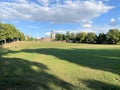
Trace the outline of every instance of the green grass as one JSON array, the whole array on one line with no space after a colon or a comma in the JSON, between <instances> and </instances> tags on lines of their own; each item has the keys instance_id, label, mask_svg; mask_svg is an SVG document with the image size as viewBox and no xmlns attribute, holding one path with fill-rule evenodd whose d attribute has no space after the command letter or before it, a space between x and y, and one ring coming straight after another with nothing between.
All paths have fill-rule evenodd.
<instances>
[{"instance_id":1,"label":"green grass","mask_svg":"<svg viewBox=\"0 0 120 90\"><path fill-rule=\"evenodd\" d=\"M0 48L0 90L120 90L120 45L97 45L79 44L61 43L51 42L53 43L47 42L16 42L14 43L7 44L3 47L7 49L4 49Z\"/></svg>"}]
</instances>

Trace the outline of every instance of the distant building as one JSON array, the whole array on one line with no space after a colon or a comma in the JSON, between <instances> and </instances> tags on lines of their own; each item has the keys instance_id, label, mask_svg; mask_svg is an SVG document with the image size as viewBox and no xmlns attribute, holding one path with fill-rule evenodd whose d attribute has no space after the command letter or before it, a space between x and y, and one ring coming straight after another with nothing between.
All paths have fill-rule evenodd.
<instances>
[{"instance_id":1,"label":"distant building","mask_svg":"<svg viewBox=\"0 0 120 90\"><path fill-rule=\"evenodd\" d=\"M49 42L53 40L50 38L44 37L46 38L41 38L40 41L44 41Z\"/></svg>"},{"instance_id":2,"label":"distant building","mask_svg":"<svg viewBox=\"0 0 120 90\"><path fill-rule=\"evenodd\" d=\"M55 40L55 35L53 31L52 30L49 37L45 37L38 40L40 41L43 41L50 42Z\"/></svg>"},{"instance_id":3,"label":"distant building","mask_svg":"<svg viewBox=\"0 0 120 90\"><path fill-rule=\"evenodd\" d=\"M50 36L51 40L54 41L55 39L55 35L53 31L51 31Z\"/></svg>"}]
</instances>

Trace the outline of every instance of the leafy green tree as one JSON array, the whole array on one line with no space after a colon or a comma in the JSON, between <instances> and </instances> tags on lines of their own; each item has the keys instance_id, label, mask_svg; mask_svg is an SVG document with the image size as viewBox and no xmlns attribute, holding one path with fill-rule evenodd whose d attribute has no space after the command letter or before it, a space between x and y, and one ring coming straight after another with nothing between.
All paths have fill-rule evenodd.
<instances>
[{"instance_id":1,"label":"leafy green tree","mask_svg":"<svg viewBox=\"0 0 120 90\"><path fill-rule=\"evenodd\" d=\"M77 33L78 34L68 32L65 34L61 34L57 33L55 36L55 40L58 41L64 40L65 38L66 42L73 42L71 43L76 42L83 43L96 44L94 43L103 44L119 44L120 42L120 33L118 29L111 29L107 34L101 33L98 35L98 38L96 34L92 32L88 33L83 32Z\"/></svg>"},{"instance_id":2,"label":"leafy green tree","mask_svg":"<svg viewBox=\"0 0 120 90\"><path fill-rule=\"evenodd\" d=\"M58 41L59 41L59 33L55 34L55 40Z\"/></svg>"},{"instance_id":3,"label":"leafy green tree","mask_svg":"<svg viewBox=\"0 0 120 90\"><path fill-rule=\"evenodd\" d=\"M77 33L76 37L76 41L80 43L85 43L85 41L87 34L84 32L79 32L81 33Z\"/></svg>"},{"instance_id":4,"label":"leafy green tree","mask_svg":"<svg viewBox=\"0 0 120 90\"><path fill-rule=\"evenodd\" d=\"M75 37L76 37L74 33L70 33L70 36L69 36L72 41Z\"/></svg>"},{"instance_id":5,"label":"leafy green tree","mask_svg":"<svg viewBox=\"0 0 120 90\"><path fill-rule=\"evenodd\" d=\"M70 33L70 38L71 42L75 43L76 41L76 35L74 33Z\"/></svg>"},{"instance_id":6,"label":"leafy green tree","mask_svg":"<svg viewBox=\"0 0 120 90\"><path fill-rule=\"evenodd\" d=\"M117 44L120 40L120 33L118 29L110 29L107 34L107 40L108 44Z\"/></svg>"},{"instance_id":7,"label":"leafy green tree","mask_svg":"<svg viewBox=\"0 0 120 90\"><path fill-rule=\"evenodd\" d=\"M66 34L66 42L69 42L70 38L70 34L69 30Z\"/></svg>"},{"instance_id":8,"label":"leafy green tree","mask_svg":"<svg viewBox=\"0 0 120 90\"><path fill-rule=\"evenodd\" d=\"M6 43L6 34L4 25L1 23L0 24L0 40L2 43Z\"/></svg>"},{"instance_id":9,"label":"leafy green tree","mask_svg":"<svg viewBox=\"0 0 120 90\"><path fill-rule=\"evenodd\" d=\"M76 36L75 34L68 31L66 34L66 42L75 42Z\"/></svg>"},{"instance_id":10,"label":"leafy green tree","mask_svg":"<svg viewBox=\"0 0 120 90\"><path fill-rule=\"evenodd\" d=\"M0 41L3 43L10 42L14 41L23 40L24 36L25 37L23 33L22 33L18 30L12 25L10 24L6 24L0 23Z\"/></svg>"},{"instance_id":11,"label":"leafy green tree","mask_svg":"<svg viewBox=\"0 0 120 90\"><path fill-rule=\"evenodd\" d=\"M97 42L99 44L106 44L107 42L107 38L106 34L102 33L100 33L98 37Z\"/></svg>"},{"instance_id":12,"label":"leafy green tree","mask_svg":"<svg viewBox=\"0 0 120 90\"><path fill-rule=\"evenodd\" d=\"M95 33L91 32L87 34L86 38L85 42L86 40L86 43L93 44L95 44L97 40L97 35Z\"/></svg>"},{"instance_id":13,"label":"leafy green tree","mask_svg":"<svg viewBox=\"0 0 120 90\"><path fill-rule=\"evenodd\" d=\"M57 41L61 41L65 40L65 36L66 35L62 34L57 33L55 36L55 40Z\"/></svg>"},{"instance_id":14,"label":"leafy green tree","mask_svg":"<svg viewBox=\"0 0 120 90\"><path fill-rule=\"evenodd\" d=\"M6 43L6 38L4 30L0 30L0 39L1 43Z\"/></svg>"},{"instance_id":15,"label":"leafy green tree","mask_svg":"<svg viewBox=\"0 0 120 90\"><path fill-rule=\"evenodd\" d=\"M25 39L25 37L23 33L20 33L20 41L24 41Z\"/></svg>"}]
</instances>

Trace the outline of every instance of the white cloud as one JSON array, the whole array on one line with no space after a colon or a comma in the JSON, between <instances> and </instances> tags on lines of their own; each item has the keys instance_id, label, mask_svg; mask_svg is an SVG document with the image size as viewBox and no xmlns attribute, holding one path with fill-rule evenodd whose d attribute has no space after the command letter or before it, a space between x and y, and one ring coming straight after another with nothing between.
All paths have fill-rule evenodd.
<instances>
[{"instance_id":1,"label":"white cloud","mask_svg":"<svg viewBox=\"0 0 120 90\"><path fill-rule=\"evenodd\" d=\"M76 33L74 34L81 32L87 32L85 33L91 32L95 32L95 30L93 29L83 28L85 29L76 29L72 30L74 29L61 30L54 30L54 33L66 34L69 30L70 33Z\"/></svg>"},{"instance_id":2,"label":"white cloud","mask_svg":"<svg viewBox=\"0 0 120 90\"><path fill-rule=\"evenodd\" d=\"M116 17L118 18L111 18L109 22L109 26L116 28L120 23L120 17Z\"/></svg>"},{"instance_id":3,"label":"white cloud","mask_svg":"<svg viewBox=\"0 0 120 90\"><path fill-rule=\"evenodd\" d=\"M75 30L69 29L66 30L55 30L52 32L56 33L65 34L69 31L71 33L77 33L81 31L78 29Z\"/></svg>"},{"instance_id":4,"label":"white cloud","mask_svg":"<svg viewBox=\"0 0 120 90\"><path fill-rule=\"evenodd\" d=\"M94 23L92 21L88 21L84 20L81 24L81 26L85 28L89 28L92 27L92 23Z\"/></svg>"},{"instance_id":5,"label":"white cloud","mask_svg":"<svg viewBox=\"0 0 120 90\"><path fill-rule=\"evenodd\" d=\"M87 32L85 33L94 32L94 33L96 32L92 29L82 29L81 32Z\"/></svg>"},{"instance_id":6,"label":"white cloud","mask_svg":"<svg viewBox=\"0 0 120 90\"><path fill-rule=\"evenodd\" d=\"M109 29L110 31L111 28L115 28L108 25L103 25L105 26L100 27L102 26L93 26L90 28L83 28L79 29L81 28L76 29L72 30L74 29L65 29L57 30L53 30L54 34L55 33L67 34L65 33L68 32L68 31L72 33L87 32L85 33L93 32L97 34L98 36L100 32L101 33L104 32L102 33L107 33ZM116 28L120 28L120 27L116 27ZM50 35L50 31L48 34Z\"/></svg>"},{"instance_id":7,"label":"white cloud","mask_svg":"<svg viewBox=\"0 0 120 90\"><path fill-rule=\"evenodd\" d=\"M118 21L120 21L120 17L119 16Z\"/></svg>"},{"instance_id":8,"label":"white cloud","mask_svg":"<svg viewBox=\"0 0 120 90\"><path fill-rule=\"evenodd\" d=\"M114 7L108 6L104 4L100 1L99 2L92 0L94 1L77 1L67 0L63 5L59 3L55 4L50 4L50 6L45 5L41 5L36 3L32 1L33 2L28 2L28 0L19 0L15 2L1 2L0 5L0 20L29 20L43 22L61 23L83 23L84 20L89 21L92 19L97 17L104 13L108 12L109 10L113 8ZM40 0L38 1L47 4L52 0ZM88 27L90 27L90 23L85 24L87 25L83 25L83 26Z\"/></svg>"},{"instance_id":9,"label":"white cloud","mask_svg":"<svg viewBox=\"0 0 120 90\"><path fill-rule=\"evenodd\" d=\"M117 21L113 18L109 21L113 22Z\"/></svg>"},{"instance_id":10,"label":"white cloud","mask_svg":"<svg viewBox=\"0 0 120 90\"><path fill-rule=\"evenodd\" d=\"M51 32L46 32L45 34L46 36L50 36Z\"/></svg>"},{"instance_id":11,"label":"white cloud","mask_svg":"<svg viewBox=\"0 0 120 90\"><path fill-rule=\"evenodd\" d=\"M109 23L110 26L114 26L117 25L117 20L113 18L112 17Z\"/></svg>"}]
</instances>

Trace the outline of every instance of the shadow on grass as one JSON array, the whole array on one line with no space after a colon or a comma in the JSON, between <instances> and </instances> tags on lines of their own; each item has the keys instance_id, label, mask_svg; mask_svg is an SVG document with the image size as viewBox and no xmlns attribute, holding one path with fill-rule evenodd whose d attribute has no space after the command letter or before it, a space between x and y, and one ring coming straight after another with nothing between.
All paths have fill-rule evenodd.
<instances>
[{"instance_id":1,"label":"shadow on grass","mask_svg":"<svg viewBox=\"0 0 120 90\"><path fill-rule=\"evenodd\" d=\"M65 60L78 65L87 67L100 70L108 71L113 73L120 74L120 50L106 50L102 49L104 50L88 49L65 49L49 48L44 48L42 49L25 49L20 51L20 52L35 53L49 55L51 55L61 59L61 60ZM15 53L17 52L13 52L11 53Z\"/></svg>"},{"instance_id":2,"label":"shadow on grass","mask_svg":"<svg viewBox=\"0 0 120 90\"><path fill-rule=\"evenodd\" d=\"M55 89L60 90L58 89L63 90L63 89L68 90L72 90L72 89L74 86L69 83L64 81L53 75L46 72L46 70L49 70L49 68L43 64L41 63L34 62L30 62L30 61L18 58L5 58L1 57L1 53L0 55L0 90L53 90Z\"/></svg>"},{"instance_id":3,"label":"shadow on grass","mask_svg":"<svg viewBox=\"0 0 120 90\"><path fill-rule=\"evenodd\" d=\"M81 81L84 85L93 90L120 90L120 86L112 85L108 83L103 82L95 80L80 80L80 83Z\"/></svg>"},{"instance_id":4,"label":"shadow on grass","mask_svg":"<svg viewBox=\"0 0 120 90\"><path fill-rule=\"evenodd\" d=\"M69 83L62 80L57 77L46 72L46 70L49 70L49 68L45 65L41 63L34 62L30 62L30 61L18 58L6 58L0 57L0 90L42 90L40 89L51 90L56 89L56 90L60 89L61 90L65 90L63 89L70 90L75 89L75 87ZM108 71L113 73L120 74L120 50L103 50L85 49L66 49L48 48L44 48L42 49L24 49L20 51L8 51L11 53L17 53L21 52L32 53L42 54L55 56L56 57L62 60L68 61L72 63L74 63L78 65L100 70ZM81 82L89 88L93 90L120 90L120 87L118 86L113 85L105 83L100 81L92 80L80 80L80 82ZM118 81L120 81L120 78L117 78Z\"/></svg>"}]
</instances>

